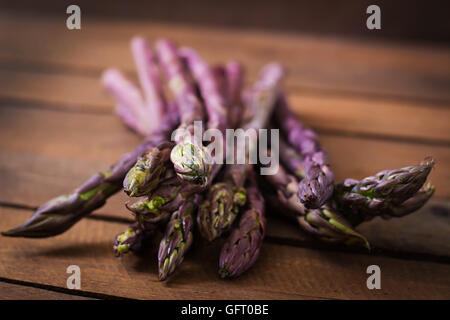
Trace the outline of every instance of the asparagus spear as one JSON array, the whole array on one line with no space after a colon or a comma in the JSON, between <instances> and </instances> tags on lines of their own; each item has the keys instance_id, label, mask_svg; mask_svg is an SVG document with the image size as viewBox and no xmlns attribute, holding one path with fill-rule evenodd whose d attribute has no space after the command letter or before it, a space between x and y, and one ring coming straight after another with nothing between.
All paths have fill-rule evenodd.
<instances>
[{"instance_id":1,"label":"asparagus spear","mask_svg":"<svg viewBox=\"0 0 450 320\"><path fill-rule=\"evenodd\" d=\"M298 182L296 178L286 172L282 166L279 166L279 169L275 175L268 175L263 177L275 188L276 197L274 200L279 203L288 210L281 210L281 212L290 216L296 219L301 229L322 241L332 243L359 244L364 246L370 248L369 244L365 237L354 230L351 225L339 212L334 210L329 205L324 205L317 209L307 209L295 194L298 189ZM273 201L273 198L269 193L268 197Z\"/></svg>"},{"instance_id":2,"label":"asparagus spear","mask_svg":"<svg viewBox=\"0 0 450 320\"><path fill-rule=\"evenodd\" d=\"M238 127L241 122L241 116L242 102L241 98L244 80L244 69L240 63L233 61L226 63L225 69L225 73L227 82L228 100L230 107L228 114L228 118L229 126L232 128Z\"/></svg>"},{"instance_id":3,"label":"asparagus spear","mask_svg":"<svg viewBox=\"0 0 450 320\"><path fill-rule=\"evenodd\" d=\"M102 76L102 82L105 88L116 100L116 112L125 124L133 130L142 135L146 136L156 129L162 118L162 114L166 111L166 104L162 93L161 82L159 78L158 69L155 58L150 48L148 43L144 38L136 37L131 40L131 48L139 77L142 92L118 70L114 69L109 69L104 72Z\"/></svg>"},{"instance_id":4,"label":"asparagus spear","mask_svg":"<svg viewBox=\"0 0 450 320\"><path fill-rule=\"evenodd\" d=\"M57 235L63 233L78 221L85 216L104 205L107 199L122 188L123 179L128 171L135 163L138 157L144 152L150 148L154 147L167 140L173 129L178 122L178 117L176 112L168 112L161 123L159 128L151 136L146 139L133 151L122 156L120 160L106 171L95 174L82 185L70 194L57 197L47 202L38 208L34 214L23 224L8 231L2 232L4 236L27 237L48 237Z\"/></svg>"},{"instance_id":5,"label":"asparagus spear","mask_svg":"<svg viewBox=\"0 0 450 320\"><path fill-rule=\"evenodd\" d=\"M191 195L183 203L178 210L173 213L167 226L165 234L160 244L158 255L159 279L162 281L174 272L176 267L183 261L185 254L191 246L193 239L194 213L199 200L199 195Z\"/></svg>"},{"instance_id":6,"label":"asparagus spear","mask_svg":"<svg viewBox=\"0 0 450 320\"><path fill-rule=\"evenodd\" d=\"M206 185L205 177L208 177L211 169L211 160L208 153L202 144L201 137L194 136L194 121L203 121L203 107L199 99L196 94L194 85L187 73L175 46L171 41L163 39L157 42L156 47L157 54L162 68L165 72L170 90L178 107L181 122L175 137L176 144L171 153L171 160L178 175L184 180L197 184Z\"/></svg>"},{"instance_id":7,"label":"asparagus spear","mask_svg":"<svg viewBox=\"0 0 450 320\"><path fill-rule=\"evenodd\" d=\"M305 177L305 170L303 157L292 147L287 143L283 137L280 137L279 142L279 153L280 161L287 170L300 180Z\"/></svg>"},{"instance_id":8,"label":"asparagus spear","mask_svg":"<svg viewBox=\"0 0 450 320\"><path fill-rule=\"evenodd\" d=\"M163 143L153 148L148 149L142 156L138 157L136 164L129 170L123 182L124 191L131 197L136 197L145 195L151 192L158 185L160 177L165 171L169 160L170 153L174 144L170 142L163 142Z\"/></svg>"},{"instance_id":9,"label":"asparagus spear","mask_svg":"<svg viewBox=\"0 0 450 320\"><path fill-rule=\"evenodd\" d=\"M434 160L431 158L426 158L418 165L405 167L398 169L381 171L374 175L363 179L360 181L353 179L348 179L336 186L336 191L333 197L335 206L341 211L351 223L355 226L376 216L380 216L385 218L394 217L400 217L409 214L423 206L434 193L434 187L430 184L423 186L434 165Z\"/></svg>"},{"instance_id":10,"label":"asparagus spear","mask_svg":"<svg viewBox=\"0 0 450 320\"><path fill-rule=\"evenodd\" d=\"M286 99L284 95L280 95L277 107L277 111L275 114L278 124L284 133L289 143L294 146L304 159L305 174L305 178L301 180L299 184L298 195L303 204L308 208L318 208L326 202L331 196L333 192L334 175L328 163L328 157L325 151L320 145L316 134L299 122L288 106Z\"/></svg>"},{"instance_id":11,"label":"asparagus spear","mask_svg":"<svg viewBox=\"0 0 450 320\"><path fill-rule=\"evenodd\" d=\"M226 166L224 174L224 179L212 185L207 192L207 197L200 206L197 216L197 223L199 230L203 237L209 241L213 241L230 228L238 214L241 207L245 205L247 197L246 189L243 187L249 170L253 169L251 165L230 164Z\"/></svg>"},{"instance_id":12,"label":"asparagus spear","mask_svg":"<svg viewBox=\"0 0 450 320\"><path fill-rule=\"evenodd\" d=\"M228 230L236 218L239 208L245 204L246 198L246 193L243 187L248 173L252 168L249 159L250 152L254 152L257 147L257 141L254 139L250 139L248 151L246 155L245 164L231 164L226 167L223 181L216 182L208 191L207 197L200 207L197 220L201 234L208 240L212 241ZM249 94L245 108L249 109L253 112L252 117L243 127L244 130L257 130L265 127L275 105L275 101L279 88L283 72L280 66L276 64L271 64L264 67L260 77Z\"/></svg>"},{"instance_id":13,"label":"asparagus spear","mask_svg":"<svg viewBox=\"0 0 450 320\"><path fill-rule=\"evenodd\" d=\"M266 221L265 214L264 199L259 191L254 172L249 173L249 185L247 186L249 209L243 213L237 228L233 230L231 234L227 239L221 251L219 262L219 273L222 278L228 277L231 278L239 276L250 268L256 261L259 255L260 249L262 245L266 230Z\"/></svg>"},{"instance_id":14,"label":"asparagus spear","mask_svg":"<svg viewBox=\"0 0 450 320\"><path fill-rule=\"evenodd\" d=\"M149 224L144 228L138 223L134 223L127 228L124 232L116 236L114 240L114 244L113 249L117 257L130 252L136 252L141 251L144 240L148 238L153 232L156 228L156 225Z\"/></svg>"}]
</instances>

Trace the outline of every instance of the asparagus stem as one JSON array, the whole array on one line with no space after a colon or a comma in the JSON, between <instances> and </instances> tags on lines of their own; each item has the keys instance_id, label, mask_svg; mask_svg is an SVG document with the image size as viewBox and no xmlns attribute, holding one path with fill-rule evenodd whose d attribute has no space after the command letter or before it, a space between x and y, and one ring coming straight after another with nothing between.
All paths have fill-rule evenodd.
<instances>
[{"instance_id":1,"label":"asparagus stem","mask_svg":"<svg viewBox=\"0 0 450 320\"><path fill-rule=\"evenodd\" d=\"M178 122L178 115L174 112L169 112L164 118L159 127L150 137L145 140L133 151L123 155L119 161L106 171L94 175L81 186L68 195L59 196L47 202L38 208L34 214L23 224L15 228L1 233L6 236L27 237L48 237L57 235L63 233L82 218L104 205L107 199L122 188L123 179L128 171L133 166L140 155L147 150L160 144L166 140Z\"/></svg>"},{"instance_id":2,"label":"asparagus stem","mask_svg":"<svg viewBox=\"0 0 450 320\"><path fill-rule=\"evenodd\" d=\"M150 134L158 125L162 118L162 114L166 109L158 68L153 54L148 43L144 38L136 37L131 40L131 48L140 82L142 92L119 71L115 69L109 69L104 72L102 77L102 81L105 88L117 101L116 108L116 112L125 124L132 129L143 136Z\"/></svg>"},{"instance_id":3,"label":"asparagus stem","mask_svg":"<svg viewBox=\"0 0 450 320\"><path fill-rule=\"evenodd\" d=\"M241 115L242 103L241 99L242 91L244 83L244 69L240 63L233 61L231 61L226 64L225 69L226 81L227 79L228 98L230 109L228 113L228 120L230 128L236 128L241 122Z\"/></svg>"},{"instance_id":4,"label":"asparagus stem","mask_svg":"<svg viewBox=\"0 0 450 320\"><path fill-rule=\"evenodd\" d=\"M165 234L160 244L158 255L159 279L162 281L174 272L176 267L182 262L186 253L189 249L193 240L193 229L194 225L193 221L194 217L194 212L198 203L198 195L192 195L181 205L179 209L173 213L167 225Z\"/></svg>"},{"instance_id":5,"label":"asparagus stem","mask_svg":"<svg viewBox=\"0 0 450 320\"><path fill-rule=\"evenodd\" d=\"M280 204L288 210L280 210L281 212L294 217L302 230L324 242L351 244L355 244L362 245L370 249L369 243L366 238L354 230L349 222L337 211L332 209L330 206L324 205L317 209L307 209L295 194L298 189L298 182L295 177L287 173L283 167L279 165L279 169L275 175L268 175L263 177L274 187L276 196L275 201ZM269 193L268 197L272 200L273 198Z\"/></svg>"},{"instance_id":6,"label":"asparagus stem","mask_svg":"<svg viewBox=\"0 0 450 320\"><path fill-rule=\"evenodd\" d=\"M169 160L170 153L174 144L170 142L164 142L156 147L148 149L142 156L138 157L136 164L128 171L123 183L124 190L129 196L134 197L142 196L150 193L158 185L160 177L165 171Z\"/></svg>"},{"instance_id":7,"label":"asparagus stem","mask_svg":"<svg viewBox=\"0 0 450 320\"><path fill-rule=\"evenodd\" d=\"M249 151L246 155L245 164L229 164L225 170L224 178L213 185L208 191L206 199L202 204L198 213L197 222L201 233L207 240L212 241L229 229L233 223L239 211L239 208L245 204L246 200L246 190L243 188L248 172L252 170L249 159L249 154L257 148L257 140L250 139ZM271 64L262 69L261 75L252 90L245 108L249 108L253 111L252 118L243 126L247 130L257 130L263 128L266 124L273 109L283 73L281 67L276 64Z\"/></svg>"},{"instance_id":8,"label":"asparagus stem","mask_svg":"<svg viewBox=\"0 0 450 320\"><path fill-rule=\"evenodd\" d=\"M149 225L144 228L143 229L139 223L134 223L127 228L124 232L116 236L114 240L113 250L117 256L121 256L131 251L135 253L140 251L142 248L144 240L145 240L151 236L156 228L156 225Z\"/></svg>"},{"instance_id":9,"label":"asparagus stem","mask_svg":"<svg viewBox=\"0 0 450 320\"><path fill-rule=\"evenodd\" d=\"M212 241L219 237L231 227L237 216L241 207L245 205L247 197L247 193L244 184L249 170L253 170L251 165L242 165L232 164L225 167L224 178L210 187L207 194L207 197L200 206L197 217L197 224L203 237L209 241Z\"/></svg>"},{"instance_id":10,"label":"asparagus stem","mask_svg":"<svg viewBox=\"0 0 450 320\"><path fill-rule=\"evenodd\" d=\"M418 165L405 167L398 169L381 171L374 175L363 179L359 181L354 179L348 179L336 186L336 191L333 198L334 204L346 217L354 226L378 216L386 218L393 217L400 217L413 212L423 206L434 193L434 187L430 184L423 186L434 165L434 160L431 158L426 158Z\"/></svg>"},{"instance_id":11,"label":"asparagus stem","mask_svg":"<svg viewBox=\"0 0 450 320\"><path fill-rule=\"evenodd\" d=\"M131 42L131 50L133 55L143 94L145 98L145 102L146 114L149 119L147 119L151 128L156 127L158 122L161 120L165 111L165 100L163 94L162 84L159 73L159 69L156 61L156 57L153 53L148 42L143 37L134 37Z\"/></svg>"},{"instance_id":12,"label":"asparagus stem","mask_svg":"<svg viewBox=\"0 0 450 320\"><path fill-rule=\"evenodd\" d=\"M286 99L284 95L280 95L277 107L277 111L275 114L278 124L284 133L289 143L300 153L304 160L305 174L305 178L301 180L299 184L298 195L303 204L308 208L318 208L326 202L331 196L333 192L334 175L328 163L328 157L325 151L321 146L315 133L311 130L307 128L299 121L289 108Z\"/></svg>"},{"instance_id":13,"label":"asparagus stem","mask_svg":"<svg viewBox=\"0 0 450 320\"><path fill-rule=\"evenodd\" d=\"M202 104L196 94L194 84L188 76L181 59L178 54L176 47L171 41L163 39L157 42L156 49L160 63L168 81L169 88L179 109L179 113L181 118L181 122L177 132L182 134L176 135L176 144L171 153L171 160L178 175L184 180L197 184L206 185L205 177L208 177L211 169L211 160L208 153L202 144L202 137L198 137L194 135L194 121L202 121L204 117Z\"/></svg>"},{"instance_id":14,"label":"asparagus stem","mask_svg":"<svg viewBox=\"0 0 450 320\"><path fill-rule=\"evenodd\" d=\"M231 278L237 277L249 269L256 261L259 255L260 249L262 245L266 230L266 225L264 199L259 190L253 170L249 175L249 184L247 187L249 209L243 213L237 228L233 230L222 248L219 261L219 273L222 278L228 277Z\"/></svg>"},{"instance_id":15,"label":"asparagus stem","mask_svg":"<svg viewBox=\"0 0 450 320\"><path fill-rule=\"evenodd\" d=\"M305 170L303 158L296 150L287 143L283 137L280 137L279 142L279 153L280 161L289 172L293 174L300 180L305 177Z\"/></svg>"}]
</instances>

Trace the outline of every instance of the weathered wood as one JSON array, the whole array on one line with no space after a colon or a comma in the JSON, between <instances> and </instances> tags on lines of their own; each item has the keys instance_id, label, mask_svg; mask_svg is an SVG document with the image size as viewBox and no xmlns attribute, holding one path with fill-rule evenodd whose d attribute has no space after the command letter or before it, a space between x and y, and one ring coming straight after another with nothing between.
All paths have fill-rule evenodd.
<instances>
[{"instance_id":1,"label":"weathered wood","mask_svg":"<svg viewBox=\"0 0 450 320\"><path fill-rule=\"evenodd\" d=\"M286 65L290 75L287 85L314 90L323 90L382 96L429 99L435 101L449 101L450 66L449 51L445 49L390 44L366 43L330 38L316 38L310 36L263 32L259 31L227 30L210 28L206 29L187 26L178 26L130 21L123 23L95 20L91 21L88 17L84 20L85 29L81 32L68 32L64 24L59 19L45 18L12 17L3 13L0 23L0 55L9 65L11 61L37 62L44 65L94 70L98 71L108 66L116 66L130 71L134 69L128 48L129 39L136 34L147 36L152 40L161 37L169 37L185 45L194 46L210 63L234 59L240 60L248 67L250 76L254 76L259 68L266 62L276 60Z\"/></svg>"},{"instance_id":2,"label":"weathered wood","mask_svg":"<svg viewBox=\"0 0 450 320\"><path fill-rule=\"evenodd\" d=\"M60 194L69 192L87 178L89 172L95 172L105 167L97 163L77 161L24 153L2 152L0 156L0 175L5 187L0 190L0 202L10 204L35 207ZM359 227L363 234L367 235L370 242L374 247L392 251L419 253L440 256L450 256L449 225L447 216L435 214L449 209L449 201L432 201L432 202L415 214L399 219L392 219L388 221L376 219ZM271 218L268 229L268 236L273 237L304 246L313 246L317 245L316 241L308 237L300 231L296 224L290 221L277 219L279 213L275 210L271 214ZM113 217L132 220L132 215L124 208L124 203L131 200L124 193L120 192L109 200L105 206L95 212L94 215L101 217Z\"/></svg>"},{"instance_id":3,"label":"weathered wood","mask_svg":"<svg viewBox=\"0 0 450 320\"><path fill-rule=\"evenodd\" d=\"M66 294L49 290L27 286L8 283L0 281L0 299L3 300L93 300L90 298L74 295Z\"/></svg>"},{"instance_id":4,"label":"weathered wood","mask_svg":"<svg viewBox=\"0 0 450 320\"><path fill-rule=\"evenodd\" d=\"M39 240L7 238L2 238L1 254L0 277L49 285L65 287L67 276L65 272L68 265L77 264L81 269L81 290L125 297L137 298L184 299L211 298L228 299L287 298L296 299L314 297L318 298L367 299L445 299L450 297L450 266L436 263L411 261L406 262L401 260L376 256L364 256L355 254L319 251L265 243L259 260L246 275L233 281L221 281L217 275L218 242L209 246L197 241L183 264L168 282L163 283L157 282L156 257L156 245L141 257L129 255L120 260L115 258L111 251L111 240L114 235L122 230L124 225L110 222L83 220L70 232L56 238ZM21 210L0 208L1 228L7 228L15 225L26 217L28 213ZM373 264L379 265L382 271L382 290L368 290L366 286L366 267Z\"/></svg>"},{"instance_id":5,"label":"weathered wood","mask_svg":"<svg viewBox=\"0 0 450 320\"><path fill-rule=\"evenodd\" d=\"M413 214L397 219L395 218L388 220L377 218L358 226L357 230L367 238L371 245L372 251L377 254L426 259L447 260L450 256L450 222L449 218L450 210L450 202L447 200L440 200L436 199L431 201L425 206ZM309 247L331 248L324 245L309 237L300 230L295 222L281 217L283 213L272 207L269 213L268 234L272 241L294 245ZM353 248L344 248L340 247L336 249L350 250Z\"/></svg>"},{"instance_id":6,"label":"weathered wood","mask_svg":"<svg viewBox=\"0 0 450 320\"><path fill-rule=\"evenodd\" d=\"M415 102L386 99L373 99L355 96L343 96L332 94L320 95L302 91L289 90L288 97L294 110L306 124L316 129L329 131L333 130L345 133L360 133L378 136L418 140L429 140L450 145L450 130L448 124L450 117L450 109L446 105L436 106L424 101ZM24 105L35 105L58 109L78 111L113 113L114 102L102 91L99 76L47 73L26 71L4 70L0 69L0 98L18 102Z\"/></svg>"},{"instance_id":7,"label":"weathered wood","mask_svg":"<svg viewBox=\"0 0 450 320\"><path fill-rule=\"evenodd\" d=\"M82 173L91 163L95 170L89 170L84 174L83 179L88 177L103 165L105 169L119 158L121 154L130 150L138 144L139 138L123 128L122 124L112 115L91 115L49 110L38 110L22 108L0 107L0 146L4 152L26 153L28 157L33 154L56 158L67 171L79 161L84 169L80 168L77 172ZM355 137L323 133L321 137L321 141L330 154L330 159L336 174L337 182L347 177L360 178L371 175L380 170L399 167L417 163L427 156L432 155L437 159L437 167L431 174L431 178L437 189L436 196L450 197L450 148L438 146L370 139L366 139ZM29 170L36 175L52 175L53 167L48 168L29 165L19 169L25 172ZM9 160L5 157L1 167L7 170L15 165L13 161ZM16 170L10 177L15 181L14 174L21 174ZM17 161L29 161L25 158Z\"/></svg>"}]
</instances>

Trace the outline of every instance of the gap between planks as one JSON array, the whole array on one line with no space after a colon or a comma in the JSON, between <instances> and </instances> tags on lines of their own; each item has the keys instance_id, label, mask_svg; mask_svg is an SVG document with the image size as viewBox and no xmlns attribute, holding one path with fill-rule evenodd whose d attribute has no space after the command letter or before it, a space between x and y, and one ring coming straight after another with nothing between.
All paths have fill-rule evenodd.
<instances>
[{"instance_id":1,"label":"gap between planks","mask_svg":"<svg viewBox=\"0 0 450 320\"><path fill-rule=\"evenodd\" d=\"M336 252L327 252L267 243L263 246L260 258L253 268L241 277L232 281L221 281L217 274L217 259L221 241L207 245L200 239L196 242L183 263L169 281L162 283L157 280L156 259L157 239L149 245L149 251L141 255L128 255L121 259L115 258L111 250L111 239L123 229L123 225L111 222L81 220L71 231L55 238L45 239L28 239L2 238L0 277L60 287L65 287L67 275L65 271L68 265L75 264L79 265L82 271L82 290L109 295L143 299L206 299L210 298L221 299L295 299L316 298L349 299L437 299L448 298L450 283L450 266L428 262L406 261L378 256L363 256L355 254ZM368 290L366 286L366 267L372 264L380 265L383 273L382 290ZM11 214L10 209L0 208L2 215L2 227L12 227L27 216L29 212L17 211Z\"/></svg>"},{"instance_id":2,"label":"gap between planks","mask_svg":"<svg viewBox=\"0 0 450 320\"><path fill-rule=\"evenodd\" d=\"M447 246L441 250L435 250L439 245L438 238L442 237L445 245L445 240L449 230L442 227L442 224L447 224L447 220L432 215L433 208L438 207L447 210L447 215L450 210L450 203L446 202L434 201L425 208L420 209L415 216L402 217L403 221L398 221L402 227L392 228L391 221L383 221L377 218L375 223L372 221L359 226L358 230L369 234L369 241L373 246L370 252L364 249L329 245L316 240L303 233L293 221L278 216L270 209L268 215L268 229L266 240L268 243L328 251L333 251L365 255L391 257L406 260L426 261L446 264L450 264L450 247ZM402 247L398 239L392 238L392 234L394 234L397 228L402 237L411 238L422 234L426 234L427 230L433 229L433 235L434 241L426 240L422 244L422 252L411 251L414 247L413 243L408 246ZM111 215L106 212L99 214L94 213L84 218L90 220L97 220L106 222L119 223L126 225L133 223L134 219ZM30 211L30 216L35 209L15 204L0 202L0 208ZM403 235L401 229L413 229L416 233L409 231ZM373 238L374 233L378 234ZM409 242L414 242L412 238Z\"/></svg>"}]
</instances>

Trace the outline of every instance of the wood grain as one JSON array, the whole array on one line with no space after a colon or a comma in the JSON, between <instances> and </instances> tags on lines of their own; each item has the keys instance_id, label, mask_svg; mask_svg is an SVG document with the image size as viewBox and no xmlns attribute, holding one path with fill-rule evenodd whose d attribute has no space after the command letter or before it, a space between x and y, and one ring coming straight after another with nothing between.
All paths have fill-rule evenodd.
<instances>
[{"instance_id":1,"label":"wood grain","mask_svg":"<svg viewBox=\"0 0 450 320\"><path fill-rule=\"evenodd\" d=\"M393 218L388 220L377 218L358 226L357 230L366 237L371 245L373 253L408 258L434 259L447 261L450 256L450 201L434 199L413 214L397 219ZM275 208L270 208L268 228L267 233L270 241L305 247L316 247L329 250L349 250L352 248L335 248L324 245L309 237L300 230L294 221L283 218L282 212ZM369 253L364 251L360 253Z\"/></svg>"},{"instance_id":2,"label":"wood grain","mask_svg":"<svg viewBox=\"0 0 450 320\"><path fill-rule=\"evenodd\" d=\"M93 300L90 298L68 294L27 286L14 284L2 282L0 280L0 299L3 300Z\"/></svg>"},{"instance_id":3,"label":"wood grain","mask_svg":"<svg viewBox=\"0 0 450 320\"><path fill-rule=\"evenodd\" d=\"M68 174L72 165L76 166L78 161L82 167L77 172L83 174L83 180L101 168L105 169L119 158L121 154L129 151L139 143L139 139L129 131L125 130L121 123L112 115L107 114L95 115L32 109L8 107L0 107L0 146L4 152L9 152L26 153L28 157L33 154L54 158L61 162L62 168L67 168ZM339 136L335 134L321 134L321 142L330 154L330 159L335 172L337 181L350 177L359 179L373 174L381 170L400 167L417 163L427 156L431 155L435 157L437 161L436 169L431 174L431 178L437 189L436 195L442 197L450 197L450 148L438 146L370 139L354 136ZM52 175L57 168L30 165L20 167L22 172L29 170L35 175ZM17 174L22 174L14 169L15 161L5 161L1 166L5 170L12 170ZM95 169L91 170L87 169L90 165ZM17 161L29 161L25 158ZM78 177L75 181L79 181L82 177ZM11 179L16 180L12 174Z\"/></svg>"},{"instance_id":4,"label":"wood grain","mask_svg":"<svg viewBox=\"0 0 450 320\"><path fill-rule=\"evenodd\" d=\"M36 207L57 195L70 192L76 186L82 183L87 177L87 172L95 172L96 167L89 163L78 161L62 160L44 156L24 153L2 152L0 156L0 175L5 186L13 184L14 188L1 187L0 192L0 202L4 204L28 206ZM434 200L415 214L399 219L386 220L376 219L361 226L360 231L367 236L373 247L393 251L450 257L450 251L448 211L450 210L450 202L442 200ZM271 218L268 230L268 235L295 245L308 246L316 246L321 244L302 233L294 222L275 218L283 215L275 209L271 213ZM124 204L131 200L122 191L110 198L105 206L94 212L95 217L112 217L132 221L132 215L125 209ZM99 171L103 166L97 164ZM435 213L445 212L441 215Z\"/></svg>"},{"instance_id":5,"label":"wood grain","mask_svg":"<svg viewBox=\"0 0 450 320\"><path fill-rule=\"evenodd\" d=\"M408 101L393 101L389 99L374 99L368 97L316 94L307 91L289 90L288 95L292 108L301 118L305 124L317 130L334 131L357 134L368 134L376 136L430 141L450 145L450 128L448 124L450 117L450 110L445 104L438 106L425 101L414 102ZM0 69L0 98L12 102L16 101L25 106L38 106L64 110L98 113L113 113L114 103L103 91L100 84L100 74L93 76L65 73L48 73Z\"/></svg>"},{"instance_id":6,"label":"wood grain","mask_svg":"<svg viewBox=\"0 0 450 320\"><path fill-rule=\"evenodd\" d=\"M111 251L111 238L123 229L123 225L110 222L83 220L72 231L55 238L38 240L26 239L2 238L1 254L0 277L64 287L66 280L65 270L69 264L79 264L82 274L82 290L107 294L137 298L181 299L216 298L220 299L295 298L380 299L418 299L449 298L450 266L436 263L412 261L405 263L401 260L376 256L363 256L356 254L328 252L277 245L265 244L258 262L246 275L234 281L223 281L218 278L217 269L218 242L210 246L197 242L183 264L168 282L161 283L156 280L155 246L142 256L127 256L121 260L115 258ZM366 267L372 264L380 265L382 272L382 290L368 290L366 286ZM13 226L26 217L28 213L21 210L0 208L1 227L6 228Z\"/></svg>"},{"instance_id":7,"label":"wood grain","mask_svg":"<svg viewBox=\"0 0 450 320\"><path fill-rule=\"evenodd\" d=\"M450 83L450 51L444 48L427 48L415 46L358 42L338 39L266 32L207 28L201 28L129 21L125 23L84 19L85 28L80 32L69 32L61 21L47 17L44 19L35 17L32 21L27 15L11 17L5 13L0 20L0 41L2 50L0 56L9 64L13 61L37 62L42 68L50 66L83 70L94 70L98 72L108 66L114 66L130 71L134 69L128 48L128 42L132 36L138 34L146 36L152 41L160 37L169 37L185 45L194 46L210 63L236 59L241 61L247 66L250 77L254 77L261 66L270 61L277 60L285 65L290 75L287 85L299 88L381 96L427 99L434 101L450 101L450 94L447 89Z\"/></svg>"}]
</instances>

